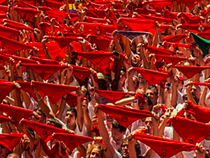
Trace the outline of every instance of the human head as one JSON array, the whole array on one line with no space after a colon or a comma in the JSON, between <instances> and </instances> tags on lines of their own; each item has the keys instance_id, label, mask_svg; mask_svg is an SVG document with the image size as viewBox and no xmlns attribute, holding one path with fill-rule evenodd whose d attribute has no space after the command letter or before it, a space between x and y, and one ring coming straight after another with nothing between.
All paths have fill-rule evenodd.
<instances>
[{"instance_id":1,"label":"human head","mask_svg":"<svg viewBox=\"0 0 210 158\"><path fill-rule=\"evenodd\" d=\"M58 128L62 128L62 125L57 119L53 118L48 118L46 122L47 125L50 125Z\"/></svg>"},{"instance_id":2,"label":"human head","mask_svg":"<svg viewBox=\"0 0 210 158\"><path fill-rule=\"evenodd\" d=\"M92 144L94 145L89 145L87 149L87 158L105 158L105 157L102 147L96 144Z\"/></svg>"},{"instance_id":3,"label":"human head","mask_svg":"<svg viewBox=\"0 0 210 158\"><path fill-rule=\"evenodd\" d=\"M100 90L106 90L109 85L109 81L108 80L103 73L99 72L101 73L97 73L98 81L98 85Z\"/></svg>"},{"instance_id":4,"label":"human head","mask_svg":"<svg viewBox=\"0 0 210 158\"><path fill-rule=\"evenodd\" d=\"M118 143L121 143L122 140L126 130L126 128L118 123L115 119L112 123L111 133L112 135L113 140Z\"/></svg>"},{"instance_id":5,"label":"human head","mask_svg":"<svg viewBox=\"0 0 210 158\"><path fill-rule=\"evenodd\" d=\"M45 123L46 121L46 116L42 111L40 107L35 108L34 110L38 115L40 117L40 121L38 122L42 123Z\"/></svg>"},{"instance_id":6,"label":"human head","mask_svg":"<svg viewBox=\"0 0 210 158\"><path fill-rule=\"evenodd\" d=\"M65 120L66 125L68 129L74 130L74 129L76 125L77 112L75 108L72 107L68 109L66 113Z\"/></svg>"},{"instance_id":7,"label":"human head","mask_svg":"<svg viewBox=\"0 0 210 158\"><path fill-rule=\"evenodd\" d=\"M147 90L146 88L146 92L147 96L151 97L153 104L154 105L158 104L157 103L158 95L158 90L156 86L154 85L150 86L148 86Z\"/></svg>"},{"instance_id":8,"label":"human head","mask_svg":"<svg viewBox=\"0 0 210 158\"><path fill-rule=\"evenodd\" d=\"M141 64L141 59L139 55L138 54L134 54L131 59L131 65L134 67L139 67Z\"/></svg>"},{"instance_id":9,"label":"human head","mask_svg":"<svg viewBox=\"0 0 210 158\"><path fill-rule=\"evenodd\" d=\"M144 97L144 99L139 101L138 106L139 104L139 108L140 110L144 110L151 111L152 110L153 104L151 97L145 94L143 95Z\"/></svg>"},{"instance_id":10,"label":"human head","mask_svg":"<svg viewBox=\"0 0 210 158\"><path fill-rule=\"evenodd\" d=\"M15 153L11 153L6 157L9 158L19 158L19 156Z\"/></svg>"}]
</instances>

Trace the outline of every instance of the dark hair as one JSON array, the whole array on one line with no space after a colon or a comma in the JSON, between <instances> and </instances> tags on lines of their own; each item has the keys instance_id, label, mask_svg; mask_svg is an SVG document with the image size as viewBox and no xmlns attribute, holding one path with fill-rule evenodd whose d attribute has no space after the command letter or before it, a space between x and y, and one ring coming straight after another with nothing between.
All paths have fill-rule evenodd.
<instances>
[{"instance_id":1,"label":"dark hair","mask_svg":"<svg viewBox=\"0 0 210 158\"><path fill-rule=\"evenodd\" d=\"M77 117L77 111L74 107L70 107L67 111L68 112L69 111L74 113L75 115L75 120Z\"/></svg>"},{"instance_id":2,"label":"dark hair","mask_svg":"<svg viewBox=\"0 0 210 158\"><path fill-rule=\"evenodd\" d=\"M145 94L144 93L144 98L147 99L147 102L149 106L152 105L153 107L153 102L150 96L149 96Z\"/></svg>"},{"instance_id":3,"label":"dark hair","mask_svg":"<svg viewBox=\"0 0 210 158\"><path fill-rule=\"evenodd\" d=\"M56 119L54 118L48 118L47 121L54 123L54 126L58 128L62 128L62 124Z\"/></svg>"},{"instance_id":4,"label":"dark hair","mask_svg":"<svg viewBox=\"0 0 210 158\"><path fill-rule=\"evenodd\" d=\"M35 112L38 111L42 113L45 118L47 116L45 115L40 107L38 107L34 109Z\"/></svg>"},{"instance_id":5,"label":"dark hair","mask_svg":"<svg viewBox=\"0 0 210 158\"><path fill-rule=\"evenodd\" d=\"M121 133L126 131L126 128L118 123L115 119L112 123L112 128L116 128L114 129L119 128Z\"/></svg>"},{"instance_id":6,"label":"dark hair","mask_svg":"<svg viewBox=\"0 0 210 158\"><path fill-rule=\"evenodd\" d=\"M152 90L153 88L155 95L158 95L158 88L154 85L150 86L150 84L147 89Z\"/></svg>"}]
</instances>

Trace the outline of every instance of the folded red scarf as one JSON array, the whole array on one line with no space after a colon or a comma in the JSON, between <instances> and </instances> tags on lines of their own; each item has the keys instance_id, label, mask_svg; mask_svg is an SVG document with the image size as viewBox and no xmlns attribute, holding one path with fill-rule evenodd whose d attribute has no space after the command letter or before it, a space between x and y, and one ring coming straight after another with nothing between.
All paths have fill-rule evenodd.
<instances>
[{"instance_id":1,"label":"folded red scarf","mask_svg":"<svg viewBox=\"0 0 210 158\"><path fill-rule=\"evenodd\" d=\"M162 60L163 60L167 63L173 63L171 64L175 65L179 62L183 61L184 60L188 60L188 58L183 57L173 56L165 55L155 54L155 58L156 58L158 62Z\"/></svg>"},{"instance_id":2,"label":"folded red scarf","mask_svg":"<svg viewBox=\"0 0 210 158\"><path fill-rule=\"evenodd\" d=\"M114 104L116 101L121 100L124 96L129 94L129 93L114 91L100 90L96 90L97 93L101 96L107 99L112 103Z\"/></svg>"},{"instance_id":3,"label":"folded red scarf","mask_svg":"<svg viewBox=\"0 0 210 158\"><path fill-rule=\"evenodd\" d=\"M98 105L99 109L100 109L116 120L117 122L126 128L133 122L137 120L152 116L152 113L148 111L142 110L133 109L125 107L121 107L112 105L108 105L100 104Z\"/></svg>"},{"instance_id":4,"label":"folded red scarf","mask_svg":"<svg viewBox=\"0 0 210 158\"><path fill-rule=\"evenodd\" d=\"M171 76L167 73L157 71L146 69L141 68L133 67L133 70L136 71L142 75L147 81L149 85L156 85L154 84L162 85L162 82L166 82L164 81L169 77Z\"/></svg>"},{"instance_id":5,"label":"folded red scarf","mask_svg":"<svg viewBox=\"0 0 210 158\"><path fill-rule=\"evenodd\" d=\"M140 18L142 18L142 17L146 19L157 21L160 23L165 23L163 22L172 23L173 19L165 18L160 16L148 15L141 14L137 16Z\"/></svg>"},{"instance_id":6,"label":"folded red scarf","mask_svg":"<svg viewBox=\"0 0 210 158\"><path fill-rule=\"evenodd\" d=\"M50 101L54 104L56 104L62 97L70 92L75 91L79 90L78 89L78 87L74 86L65 85L57 84L48 83L38 82L32 82L32 84L39 90L37 91L41 91L49 97Z\"/></svg>"},{"instance_id":7,"label":"folded red scarf","mask_svg":"<svg viewBox=\"0 0 210 158\"><path fill-rule=\"evenodd\" d=\"M2 101L15 87L14 83L12 82L7 81L5 80L1 80L0 85L0 102L2 102Z\"/></svg>"},{"instance_id":8,"label":"folded red scarf","mask_svg":"<svg viewBox=\"0 0 210 158\"><path fill-rule=\"evenodd\" d=\"M32 121L25 119L21 121L23 122L22 123L26 124L31 129L37 133L45 142L47 142L51 139L51 135L55 132L61 133L65 133L66 132L65 129L63 129L52 126L41 123L35 122L36 121Z\"/></svg>"},{"instance_id":9,"label":"folded red scarf","mask_svg":"<svg viewBox=\"0 0 210 158\"><path fill-rule=\"evenodd\" d=\"M196 150L196 146L192 144L182 142L168 139L163 138L155 136L143 134L137 131L134 135L134 139L140 140L142 142L149 146L162 158L169 158L174 155L182 151L187 151Z\"/></svg>"},{"instance_id":10,"label":"folded red scarf","mask_svg":"<svg viewBox=\"0 0 210 158\"><path fill-rule=\"evenodd\" d=\"M137 8L134 10L138 12L138 14L144 14L149 15L147 14L156 15L157 14L155 10L153 9L148 9L145 7L143 8Z\"/></svg>"},{"instance_id":11,"label":"folded red scarf","mask_svg":"<svg viewBox=\"0 0 210 158\"><path fill-rule=\"evenodd\" d=\"M0 55L0 63L4 62L5 61L9 61L9 57L8 57L4 55ZM2 64L2 66L3 66L3 65Z\"/></svg>"},{"instance_id":12,"label":"folded red scarf","mask_svg":"<svg viewBox=\"0 0 210 158\"><path fill-rule=\"evenodd\" d=\"M160 48L155 47L151 46L148 46L144 45L143 47L147 49L148 49L149 52L152 53L163 55L175 55L176 53L176 52L171 50Z\"/></svg>"},{"instance_id":13,"label":"folded red scarf","mask_svg":"<svg viewBox=\"0 0 210 158\"><path fill-rule=\"evenodd\" d=\"M67 12L56 10L58 9L52 10L54 9L50 10L45 10L45 13L49 15L51 18L55 18L59 21L63 21L61 20L66 19L69 14Z\"/></svg>"},{"instance_id":14,"label":"folded red scarf","mask_svg":"<svg viewBox=\"0 0 210 158\"><path fill-rule=\"evenodd\" d=\"M170 122L172 122L173 127L175 130L179 135L179 136L183 138L183 139L186 143L190 143L194 144L198 143L204 139L208 136L209 136L210 129L210 125L207 125L207 124L195 121L183 118L183 117L178 116L171 119L170 118Z\"/></svg>"},{"instance_id":15,"label":"folded red scarf","mask_svg":"<svg viewBox=\"0 0 210 158\"><path fill-rule=\"evenodd\" d=\"M51 148L53 149L49 149L49 148L46 142L41 139L40 139L42 147L46 155L50 158L58 158L59 154L59 143L57 143Z\"/></svg>"},{"instance_id":16,"label":"folded red scarf","mask_svg":"<svg viewBox=\"0 0 210 158\"><path fill-rule=\"evenodd\" d=\"M27 68L28 69L30 69L36 73L42 78L45 80L46 80L51 76L58 71L62 71L64 69L68 67L65 65L59 65L55 64L57 65L49 64L41 64L25 63L21 63L21 66L23 66Z\"/></svg>"},{"instance_id":17,"label":"folded red scarf","mask_svg":"<svg viewBox=\"0 0 210 158\"><path fill-rule=\"evenodd\" d=\"M2 145L12 152L15 147L17 146L21 139L22 137L23 139L24 134L22 133L2 133L4 134L0 134L0 144Z\"/></svg>"},{"instance_id":18,"label":"folded red scarf","mask_svg":"<svg viewBox=\"0 0 210 158\"><path fill-rule=\"evenodd\" d=\"M0 13L4 13L8 12L8 6L2 5L0 5Z\"/></svg>"},{"instance_id":19,"label":"folded red scarf","mask_svg":"<svg viewBox=\"0 0 210 158\"><path fill-rule=\"evenodd\" d=\"M114 37L112 35L113 31L117 30L118 28L118 26L116 25L112 25L100 24L99 27L100 32L103 37L112 39Z\"/></svg>"},{"instance_id":20,"label":"folded red scarf","mask_svg":"<svg viewBox=\"0 0 210 158\"><path fill-rule=\"evenodd\" d=\"M52 36L47 38L55 41L56 41L60 47L62 49L67 46L72 42L74 41L78 41L77 37L73 36L72 37L70 36L66 37L62 36L53 36L55 37Z\"/></svg>"},{"instance_id":21,"label":"folded red scarf","mask_svg":"<svg viewBox=\"0 0 210 158\"><path fill-rule=\"evenodd\" d=\"M63 141L69 149L71 151L75 150L73 149L80 145L85 144L83 143L89 142L94 140L94 138L83 136L73 134L59 133L55 133L53 138L60 141Z\"/></svg>"},{"instance_id":22,"label":"folded red scarf","mask_svg":"<svg viewBox=\"0 0 210 158\"><path fill-rule=\"evenodd\" d=\"M45 0L44 2L46 6L58 9L62 6L65 5L63 2L60 2L52 0Z\"/></svg>"},{"instance_id":23,"label":"folded red scarf","mask_svg":"<svg viewBox=\"0 0 210 158\"><path fill-rule=\"evenodd\" d=\"M201 32L205 32L210 30L210 26L208 25L201 24L203 25L199 24L182 24L181 27L182 28L189 31L194 33Z\"/></svg>"},{"instance_id":24,"label":"folded red scarf","mask_svg":"<svg viewBox=\"0 0 210 158\"><path fill-rule=\"evenodd\" d=\"M85 22L92 23L107 23L107 19L99 18L90 17L86 16L85 18Z\"/></svg>"},{"instance_id":25,"label":"folded red scarf","mask_svg":"<svg viewBox=\"0 0 210 158\"><path fill-rule=\"evenodd\" d=\"M77 95L74 93L70 93L72 92L68 93L67 97L67 101L66 101L70 107L74 107L77 106ZM86 98L82 96L81 99L82 101Z\"/></svg>"},{"instance_id":26,"label":"folded red scarf","mask_svg":"<svg viewBox=\"0 0 210 158\"><path fill-rule=\"evenodd\" d=\"M174 66L172 67L176 68L181 72L188 78L190 78L194 76L196 74L206 69L210 69L210 67L200 66Z\"/></svg>"},{"instance_id":27,"label":"folded red scarf","mask_svg":"<svg viewBox=\"0 0 210 158\"><path fill-rule=\"evenodd\" d=\"M37 61L42 64L59 64L60 62L56 60L44 59L32 56L31 58L32 60Z\"/></svg>"},{"instance_id":28,"label":"folded red scarf","mask_svg":"<svg viewBox=\"0 0 210 158\"><path fill-rule=\"evenodd\" d=\"M31 4L24 1L18 1L17 3L19 7L24 7L28 8L39 9L37 7Z\"/></svg>"},{"instance_id":29,"label":"folded red scarf","mask_svg":"<svg viewBox=\"0 0 210 158\"><path fill-rule=\"evenodd\" d=\"M7 105L5 104L0 104L0 111L4 112L5 113L9 116L13 118L15 120L15 124L18 125L20 120L23 118L29 118L33 113L33 111L31 110L19 107Z\"/></svg>"},{"instance_id":30,"label":"folded red scarf","mask_svg":"<svg viewBox=\"0 0 210 158\"><path fill-rule=\"evenodd\" d=\"M166 8L163 12L163 17L169 18L172 19L177 19L178 12L171 12L167 9Z\"/></svg>"},{"instance_id":31,"label":"folded red scarf","mask_svg":"<svg viewBox=\"0 0 210 158\"><path fill-rule=\"evenodd\" d=\"M180 47L189 48L193 48L197 47L194 45L186 44L175 42L176 43L168 42L166 40L165 44L168 45L170 44L173 45L174 48Z\"/></svg>"},{"instance_id":32,"label":"folded red scarf","mask_svg":"<svg viewBox=\"0 0 210 158\"><path fill-rule=\"evenodd\" d=\"M39 25L41 29L50 35L51 35L51 25L49 23L43 22L41 23L39 24L41 25ZM64 29L56 25L54 25L54 30L56 34L59 32L65 33L64 32L66 31Z\"/></svg>"},{"instance_id":33,"label":"folded red scarf","mask_svg":"<svg viewBox=\"0 0 210 158\"><path fill-rule=\"evenodd\" d=\"M90 40L93 45L95 43L98 49L104 51L106 51L108 48L110 44L111 40L111 39L106 38L99 36L93 35L89 35Z\"/></svg>"},{"instance_id":34,"label":"folded red scarf","mask_svg":"<svg viewBox=\"0 0 210 158\"><path fill-rule=\"evenodd\" d=\"M24 24L17 22L6 19L5 21L4 19L4 25L8 27L15 28L13 29L21 30L26 29L24 30L29 30L33 31L35 29L30 27L24 25Z\"/></svg>"},{"instance_id":35,"label":"folded red scarf","mask_svg":"<svg viewBox=\"0 0 210 158\"><path fill-rule=\"evenodd\" d=\"M179 41L186 37L186 35L184 34L180 34L178 35L173 35L165 36L163 39L163 41L172 42L181 42Z\"/></svg>"},{"instance_id":36,"label":"folded red scarf","mask_svg":"<svg viewBox=\"0 0 210 158\"><path fill-rule=\"evenodd\" d=\"M24 21L29 20L30 22L33 18L34 17L42 11L36 10L38 9L28 8L18 7L14 7L14 11L15 9Z\"/></svg>"},{"instance_id":37,"label":"folded red scarf","mask_svg":"<svg viewBox=\"0 0 210 158\"><path fill-rule=\"evenodd\" d=\"M11 121L10 120L8 117L0 115L0 123L7 122Z\"/></svg>"},{"instance_id":38,"label":"folded red scarf","mask_svg":"<svg viewBox=\"0 0 210 158\"><path fill-rule=\"evenodd\" d=\"M73 68L73 74L76 78L82 82L84 82L86 78L90 75L91 71L90 73L90 69L78 66L72 65L71 65Z\"/></svg>"},{"instance_id":39,"label":"folded red scarf","mask_svg":"<svg viewBox=\"0 0 210 158\"><path fill-rule=\"evenodd\" d=\"M153 1L149 1L145 2L142 4L144 8L145 7L148 5L153 7L157 12L161 12L166 6L170 8L174 7L172 5L172 1L168 0L157 0Z\"/></svg>"},{"instance_id":40,"label":"folded red scarf","mask_svg":"<svg viewBox=\"0 0 210 158\"><path fill-rule=\"evenodd\" d=\"M99 23L93 23L79 22L75 27L75 31L78 32L87 33L88 34L92 34L96 35L98 30L99 30ZM81 27L83 27L83 31L81 31Z\"/></svg>"},{"instance_id":41,"label":"folded red scarf","mask_svg":"<svg viewBox=\"0 0 210 158\"><path fill-rule=\"evenodd\" d=\"M14 37L19 36L20 32L16 29L8 27L2 26L4 25L0 25L0 34L3 36L10 38L16 38Z\"/></svg>"},{"instance_id":42,"label":"folded red scarf","mask_svg":"<svg viewBox=\"0 0 210 158\"><path fill-rule=\"evenodd\" d=\"M189 13L183 13L182 11L181 15L183 18L186 24L198 24L202 22L203 20L199 17L201 16L195 16Z\"/></svg>"},{"instance_id":43,"label":"folded red scarf","mask_svg":"<svg viewBox=\"0 0 210 158\"><path fill-rule=\"evenodd\" d=\"M190 0L192 1L184 0L177 0L177 1L186 5L190 10L194 8L193 7L201 1L202 0Z\"/></svg>"},{"instance_id":44,"label":"folded red scarf","mask_svg":"<svg viewBox=\"0 0 210 158\"><path fill-rule=\"evenodd\" d=\"M4 47L12 54L18 51L23 50L29 49L33 49L33 47L27 45L14 40L12 40L6 37L2 36L0 36L0 40Z\"/></svg>"}]
</instances>

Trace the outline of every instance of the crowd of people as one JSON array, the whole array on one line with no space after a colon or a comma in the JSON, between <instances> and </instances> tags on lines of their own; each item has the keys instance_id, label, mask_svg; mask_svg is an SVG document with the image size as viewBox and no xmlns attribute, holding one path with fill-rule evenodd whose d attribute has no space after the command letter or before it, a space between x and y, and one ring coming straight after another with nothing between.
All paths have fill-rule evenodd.
<instances>
[{"instance_id":1,"label":"crowd of people","mask_svg":"<svg viewBox=\"0 0 210 158\"><path fill-rule=\"evenodd\" d=\"M210 7L208 0L72 0L0 0L0 102L0 158L42 158L46 157L53 158L168 158L208 158L210 150L210 91L210 57L209 53L210 43L210 27L209 23Z\"/></svg>"}]
</instances>

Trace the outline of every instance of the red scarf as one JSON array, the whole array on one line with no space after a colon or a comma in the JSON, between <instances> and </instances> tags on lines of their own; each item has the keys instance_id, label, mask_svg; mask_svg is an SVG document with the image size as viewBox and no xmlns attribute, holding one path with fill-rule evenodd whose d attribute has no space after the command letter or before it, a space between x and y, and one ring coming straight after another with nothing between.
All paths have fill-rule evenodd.
<instances>
[{"instance_id":1,"label":"red scarf","mask_svg":"<svg viewBox=\"0 0 210 158\"><path fill-rule=\"evenodd\" d=\"M107 20L102 18L98 18L90 17L86 16L85 18L85 22L92 23L107 23Z\"/></svg>"},{"instance_id":2,"label":"red scarf","mask_svg":"<svg viewBox=\"0 0 210 158\"><path fill-rule=\"evenodd\" d=\"M103 37L112 39L113 38L112 33L114 31L118 29L118 26L116 25L112 25L100 24L99 27L100 32Z\"/></svg>"},{"instance_id":3,"label":"red scarf","mask_svg":"<svg viewBox=\"0 0 210 158\"><path fill-rule=\"evenodd\" d=\"M163 12L163 17L169 18L172 19L177 19L178 12L171 12L167 9L166 8Z\"/></svg>"},{"instance_id":4,"label":"red scarf","mask_svg":"<svg viewBox=\"0 0 210 158\"><path fill-rule=\"evenodd\" d=\"M16 38L14 37L19 36L20 33L19 30L13 28L2 26L4 25L0 25L0 34L3 36L10 38Z\"/></svg>"},{"instance_id":5,"label":"red scarf","mask_svg":"<svg viewBox=\"0 0 210 158\"><path fill-rule=\"evenodd\" d=\"M11 121L10 120L8 117L0 115L0 123L7 122Z\"/></svg>"},{"instance_id":6,"label":"red scarf","mask_svg":"<svg viewBox=\"0 0 210 158\"><path fill-rule=\"evenodd\" d=\"M61 49L62 49L71 43L71 42L79 40L76 38L78 37L72 36L73 37L69 36L68 37L60 36L55 36L53 37L48 37L48 39L51 39L57 42Z\"/></svg>"},{"instance_id":7,"label":"red scarf","mask_svg":"<svg viewBox=\"0 0 210 158\"><path fill-rule=\"evenodd\" d=\"M164 23L164 22L168 23L172 23L173 19L166 18L158 16L151 15L147 15L142 14L138 15L139 18L143 18L142 17L146 19L151 20L158 21L160 23Z\"/></svg>"},{"instance_id":8,"label":"red scarf","mask_svg":"<svg viewBox=\"0 0 210 158\"><path fill-rule=\"evenodd\" d=\"M21 30L26 29L24 30L29 30L33 31L35 29L30 27L24 25L24 24L17 22L6 19L4 22L5 22L4 25L8 27L15 28L13 29Z\"/></svg>"},{"instance_id":9,"label":"red scarf","mask_svg":"<svg viewBox=\"0 0 210 158\"><path fill-rule=\"evenodd\" d=\"M177 52L173 51L167 49L159 48L151 46L148 46L144 45L143 47L147 49L148 49L149 52L152 53L163 55L175 55L176 53Z\"/></svg>"},{"instance_id":10,"label":"red scarf","mask_svg":"<svg viewBox=\"0 0 210 158\"><path fill-rule=\"evenodd\" d=\"M111 40L110 39L99 36L94 35L90 34L92 35L89 35L90 40L93 45L95 43L98 49L104 51L106 51L108 48L110 44Z\"/></svg>"},{"instance_id":11,"label":"red scarf","mask_svg":"<svg viewBox=\"0 0 210 158\"><path fill-rule=\"evenodd\" d=\"M208 25L201 24L203 25L199 24L183 24L180 26L184 29L194 33L201 32L205 32L209 30L210 30L210 26Z\"/></svg>"},{"instance_id":12,"label":"red scarf","mask_svg":"<svg viewBox=\"0 0 210 158\"><path fill-rule=\"evenodd\" d=\"M30 8L16 7L14 7L14 11L15 9L24 21L29 20L30 22L33 18L34 17L38 14L42 12L36 9Z\"/></svg>"},{"instance_id":13,"label":"red scarf","mask_svg":"<svg viewBox=\"0 0 210 158\"><path fill-rule=\"evenodd\" d=\"M72 92L68 93L67 97L67 101L66 101L70 107L74 107L77 106L77 95L74 93L70 93ZM82 96L81 98L82 102L85 98L86 100L86 98Z\"/></svg>"},{"instance_id":14,"label":"red scarf","mask_svg":"<svg viewBox=\"0 0 210 158\"><path fill-rule=\"evenodd\" d=\"M64 5L64 3L52 0L46 0L44 1L46 6L58 9L62 6Z\"/></svg>"},{"instance_id":15,"label":"red scarf","mask_svg":"<svg viewBox=\"0 0 210 158\"><path fill-rule=\"evenodd\" d=\"M139 14L144 14L149 15L147 14L156 15L157 14L155 10L153 9L148 9L145 7L143 8L136 8L136 10L138 13Z\"/></svg>"},{"instance_id":16,"label":"red scarf","mask_svg":"<svg viewBox=\"0 0 210 158\"><path fill-rule=\"evenodd\" d=\"M2 102L2 101L15 87L14 83L12 82L7 81L5 80L1 80L0 83L0 102Z\"/></svg>"},{"instance_id":17,"label":"red scarf","mask_svg":"<svg viewBox=\"0 0 210 158\"><path fill-rule=\"evenodd\" d=\"M44 59L32 56L31 58L32 60L37 61L42 64L59 64L59 61L56 60Z\"/></svg>"},{"instance_id":18,"label":"red scarf","mask_svg":"<svg viewBox=\"0 0 210 158\"><path fill-rule=\"evenodd\" d=\"M198 24L202 22L203 20L199 17L201 16L195 16L189 13L183 13L182 11L181 16L183 17L186 24Z\"/></svg>"},{"instance_id":19,"label":"red scarf","mask_svg":"<svg viewBox=\"0 0 210 158\"><path fill-rule=\"evenodd\" d=\"M90 73L90 69L78 66L72 65L71 65L73 68L73 74L76 78L82 82L84 82L86 78L90 75L91 71Z\"/></svg>"},{"instance_id":20,"label":"red scarf","mask_svg":"<svg viewBox=\"0 0 210 158\"><path fill-rule=\"evenodd\" d=\"M187 60L188 58L183 57L173 56L165 55L155 54L155 58L156 58L158 62L162 60L163 60L167 63L173 63L171 64L175 65L179 62L184 61L182 60Z\"/></svg>"},{"instance_id":21,"label":"red scarf","mask_svg":"<svg viewBox=\"0 0 210 158\"><path fill-rule=\"evenodd\" d=\"M164 8L167 6L167 7L172 8L173 6L172 5L172 1L168 0L157 0L153 1L148 1L143 3L143 7L146 7L148 5L153 7L156 11L161 12L163 9Z\"/></svg>"},{"instance_id":22,"label":"red scarf","mask_svg":"<svg viewBox=\"0 0 210 158\"><path fill-rule=\"evenodd\" d=\"M198 33L197 34L197 35L205 39L210 40L210 33L208 32L200 32Z\"/></svg>"},{"instance_id":23,"label":"red scarf","mask_svg":"<svg viewBox=\"0 0 210 158\"><path fill-rule=\"evenodd\" d=\"M163 39L163 41L172 42L181 42L179 41L186 37L186 35L184 34L178 34L180 35L175 35L165 36Z\"/></svg>"}]
</instances>

